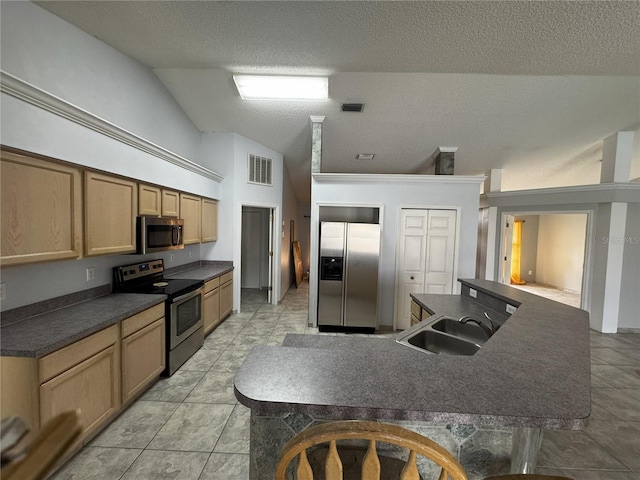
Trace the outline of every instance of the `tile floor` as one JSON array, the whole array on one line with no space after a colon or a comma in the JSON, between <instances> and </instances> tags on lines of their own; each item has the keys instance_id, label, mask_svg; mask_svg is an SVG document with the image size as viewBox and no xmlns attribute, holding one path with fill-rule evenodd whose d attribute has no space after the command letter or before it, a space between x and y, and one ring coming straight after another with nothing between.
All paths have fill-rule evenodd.
<instances>
[{"instance_id":1,"label":"tile floor","mask_svg":"<svg viewBox=\"0 0 640 480\"><path fill-rule=\"evenodd\" d=\"M248 480L249 410L237 402L233 393L233 374L254 344L279 345L286 333L318 333L316 329L307 326L308 283L299 289L291 288L280 305L268 305L263 293L252 291L243 292L242 313L233 315L206 338L204 347L171 377L158 382L87 446L68 462L53 478L57 480L148 480ZM602 334L592 331L592 414L589 426L581 431L546 431L539 459L538 473L564 475L576 480L640 480L640 334Z\"/></svg>"},{"instance_id":2,"label":"tile floor","mask_svg":"<svg viewBox=\"0 0 640 480\"><path fill-rule=\"evenodd\" d=\"M581 296L579 293L560 289L546 285L534 283L528 283L523 285L510 285L510 286L562 303L578 308L580 308Z\"/></svg>"}]
</instances>

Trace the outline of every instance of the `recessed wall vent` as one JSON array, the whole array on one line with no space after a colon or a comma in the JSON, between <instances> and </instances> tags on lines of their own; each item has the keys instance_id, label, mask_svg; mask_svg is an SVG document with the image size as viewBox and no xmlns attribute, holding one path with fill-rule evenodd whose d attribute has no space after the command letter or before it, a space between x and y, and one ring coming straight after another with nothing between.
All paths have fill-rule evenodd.
<instances>
[{"instance_id":1,"label":"recessed wall vent","mask_svg":"<svg viewBox=\"0 0 640 480\"><path fill-rule=\"evenodd\" d=\"M272 159L252 154L249 154L248 177L248 183L263 185L272 186Z\"/></svg>"},{"instance_id":2,"label":"recessed wall vent","mask_svg":"<svg viewBox=\"0 0 640 480\"><path fill-rule=\"evenodd\" d=\"M364 107L364 103L343 103L341 107L342 111L345 112L362 112Z\"/></svg>"}]
</instances>

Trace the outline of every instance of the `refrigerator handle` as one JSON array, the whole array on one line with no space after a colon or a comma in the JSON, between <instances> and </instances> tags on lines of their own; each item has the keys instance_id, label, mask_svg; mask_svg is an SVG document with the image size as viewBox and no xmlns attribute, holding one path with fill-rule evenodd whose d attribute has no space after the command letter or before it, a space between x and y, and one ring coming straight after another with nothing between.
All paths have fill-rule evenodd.
<instances>
[{"instance_id":1,"label":"refrigerator handle","mask_svg":"<svg viewBox=\"0 0 640 480\"><path fill-rule=\"evenodd\" d=\"M348 295L347 286L347 281L349 273L348 264L349 266L349 251L348 247L349 229L349 224L345 223L344 227L343 246L343 259L342 288L341 311L341 325L345 327L346 321L346 311L347 293Z\"/></svg>"}]
</instances>

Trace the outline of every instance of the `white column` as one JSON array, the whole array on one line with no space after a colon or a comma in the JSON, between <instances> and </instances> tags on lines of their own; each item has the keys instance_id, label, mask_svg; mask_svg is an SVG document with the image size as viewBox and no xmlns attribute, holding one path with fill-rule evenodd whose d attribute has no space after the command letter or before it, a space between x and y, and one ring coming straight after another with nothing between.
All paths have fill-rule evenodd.
<instances>
[{"instance_id":1,"label":"white column","mask_svg":"<svg viewBox=\"0 0 640 480\"><path fill-rule=\"evenodd\" d=\"M500 240L498 236L501 231L499 223L497 207L489 207L488 215L487 238L485 268L485 279L489 280L496 281L496 269L500 264L501 260L500 256L496 257L496 253ZM486 178L484 184L484 193L497 192L501 192L502 169L492 169L486 173Z\"/></svg>"},{"instance_id":2,"label":"white column","mask_svg":"<svg viewBox=\"0 0 640 480\"><path fill-rule=\"evenodd\" d=\"M497 192L501 191L502 169L492 169L486 173L486 178L484 182L484 193Z\"/></svg>"},{"instance_id":3,"label":"white column","mask_svg":"<svg viewBox=\"0 0 640 480\"><path fill-rule=\"evenodd\" d=\"M593 281L590 314L591 327L605 333L617 333L620 308L627 213L627 203L619 202L613 202L599 205L596 221L596 239L594 253L594 276ZM631 162L633 150L634 132L620 131L606 138L603 143L603 155L601 171L601 183L619 182L625 183L630 181Z\"/></svg>"},{"instance_id":4,"label":"white column","mask_svg":"<svg viewBox=\"0 0 640 480\"><path fill-rule=\"evenodd\" d=\"M600 183L619 182L630 182L631 165L633 153L634 132L630 131L620 131L606 138L603 143L603 153Z\"/></svg>"},{"instance_id":5,"label":"white column","mask_svg":"<svg viewBox=\"0 0 640 480\"><path fill-rule=\"evenodd\" d=\"M311 173L321 173L322 147L322 123L325 117L323 116L310 116L312 127L312 140L311 163Z\"/></svg>"},{"instance_id":6,"label":"white column","mask_svg":"<svg viewBox=\"0 0 640 480\"><path fill-rule=\"evenodd\" d=\"M607 333L617 333L621 290L627 214L627 203L613 202L609 204L600 204L596 222L596 241L594 259L594 274L590 318L591 328Z\"/></svg>"}]
</instances>

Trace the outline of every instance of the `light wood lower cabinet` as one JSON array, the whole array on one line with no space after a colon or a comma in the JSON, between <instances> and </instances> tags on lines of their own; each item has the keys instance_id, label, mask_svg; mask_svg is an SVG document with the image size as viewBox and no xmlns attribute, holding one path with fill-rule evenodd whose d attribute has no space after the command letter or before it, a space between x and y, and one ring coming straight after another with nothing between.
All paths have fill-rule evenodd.
<instances>
[{"instance_id":1,"label":"light wood lower cabinet","mask_svg":"<svg viewBox=\"0 0 640 480\"><path fill-rule=\"evenodd\" d=\"M220 278L215 278L206 282L204 288L203 311L204 334L206 335L212 331L221 321L220 310L220 290L219 286L220 282Z\"/></svg>"},{"instance_id":2,"label":"light wood lower cabinet","mask_svg":"<svg viewBox=\"0 0 640 480\"><path fill-rule=\"evenodd\" d=\"M1 266L76 258L82 256L82 178L80 170L66 165L3 151L1 151L1 227Z\"/></svg>"},{"instance_id":3,"label":"light wood lower cabinet","mask_svg":"<svg viewBox=\"0 0 640 480\"><path fill-rule=\"evenodd\" d=\"M154 382L165 369L165 332L164 307L162 304L122 321L122 399L123 405L127 403L145 390L147 386Z\"/></svg>"},{"instance_id":4,"label":"light wood lower cabinet","mask_svg":"<svg viewBox=\"0 0 640 480\"><path fill-rule=\"evenodd\" d=\"M228 272L220 277L220 318L224 319L231 314L233 307L233 272Z\"/></svg>"},{"instance_id":5,"label":"light wood lower cabinet","mask_svg":"<svg viewBox=\"0 0 640 480\"><path fill-rule=\"evenodd\" d=\"M411 304L411 326L415 325L421 321L422 313L422 309L420 305L412 299Z\"/></svg>"},{"instance_id":6,"label":"light wood lower cabinet","mask_svg":"<svg viewBox=\"0 0 640 480\"><path fill-rule=\"evenodd\" d=\"M40 380L44 383L40 384L40 426L59 413L69 410L79 409L83 432L82 437L86 437L99 427L117 412L121 404L120 393L120 354L118 336L118 326L115 325L55 352L40 359Z\"/></svg>"},{"instance_id":7,"label":"light wood lower cabinet","mask_svg":"<svg viewBox=\"0 0 640 480\"><path fill-rule=\"evenodd\" d=\"M78 409L80 413L80 422L83 428L83 436L88 435L104 423L118 410L120 402L119 376L117 372L119 365L117 344L114 344L40 386L40 417L41 425L56 415L65 411Z\"/></svg>"},{"instance_id":8,"label":"light wood lower cabinet","mask_svg":"<svg viewBox=\"0 0 640 480\"><path fill-rule=\"evenodd\" d=\"M165 348L164 305L159 304L129 318L41 358L29 357L2 357L0 364L0 417L21 416L30 427L30 439L36 434L47 420L64 411L79 409L83 432L76 445L84 443L135 398L141 394L164 370Z\"/></svg>"}]
</instances>

